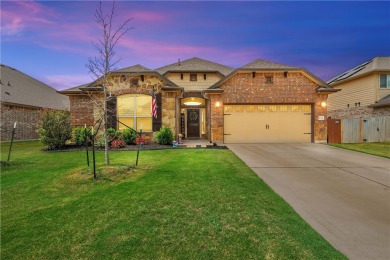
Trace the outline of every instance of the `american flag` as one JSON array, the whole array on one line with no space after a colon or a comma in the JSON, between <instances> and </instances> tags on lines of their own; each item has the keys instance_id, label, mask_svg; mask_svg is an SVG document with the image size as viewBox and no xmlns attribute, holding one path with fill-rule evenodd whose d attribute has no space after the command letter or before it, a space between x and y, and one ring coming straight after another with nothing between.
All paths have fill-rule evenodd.
<instances>
[{"instance_id":1,"label":"american flag","mask_svg":"<svg viewBox=\"0 0 390 260\"><path fill-rule=\"evenodd\" d=\"M154 88L153 87L152 94L152 100L151 111L151 115L155 118L157 118L157 110L156 97Z\"/></svg>"}]
</instances>

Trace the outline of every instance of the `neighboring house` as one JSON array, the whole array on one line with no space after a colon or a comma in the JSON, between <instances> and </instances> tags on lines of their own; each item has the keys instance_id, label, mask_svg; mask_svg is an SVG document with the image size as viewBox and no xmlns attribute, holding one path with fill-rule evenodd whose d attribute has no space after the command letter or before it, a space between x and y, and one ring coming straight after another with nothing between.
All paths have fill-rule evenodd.
<instances>
[{"instance_id":1,"label":"neighboring house","mask_svg":"<svg viewBox=\"0 0 390 260\"><path fill-rule=\"evenodd\" d=\"M158 131L161 126L169 126L177 136L180 132L186 138L199 138L221 143L300 142L327 142L327 117L326 104L328 95L337 91L303 68L288 66L264 60L257 60L237 69L198 58L193 58L152 70L138 65L114 71L109 75L108 82L110 100L107 104L110 117L109 125L119 130L126 127L121 122L137 130L142 128L147 138L153 139L153 132ZM99 82L95 82L59 92L69 96L72 124L75 126L94 125L102 115L101 105L102 93ZM158 117L154 119L150 112L152 90L157 94Z\"/></svg>"},{"instance_id":2,"label":"neighboring house","mask_svg":"<svg viewBox=\"0 0 390 260\"><path fill-rule=\"evenodd\" d=\"M357 118L364 118L362 119L381 116L390 116L390 101L389 97L390 93L390 57L376 57L371 60L363 63L335 77L327 82L331 86L338 89L343 90L330 96L328 100L328 116L334 119Z\"/></svg>"},{"instance_id":3,"label":"neighboring house","mask_svg":"<svg viewBox=\"0 0 390 260\"><path fill-rule=\"evenodd\" d=\"M0 73L1 99L1 141L10 141L12 131L15 121L17 125L15 140L24 140L37 139L36 126L39 119L39 110L46 108L64 110L69 110L69 97L59 94L58 94L56 90L45 84L11 67L1 64Z\"/></svg>"}]
</instances>

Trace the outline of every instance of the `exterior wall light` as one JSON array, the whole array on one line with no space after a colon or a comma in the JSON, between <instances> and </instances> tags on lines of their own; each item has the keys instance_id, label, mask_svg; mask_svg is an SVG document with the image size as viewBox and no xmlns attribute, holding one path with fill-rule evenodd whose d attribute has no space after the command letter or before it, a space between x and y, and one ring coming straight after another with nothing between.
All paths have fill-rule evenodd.
<instances>
[{"instance_id":1,"label":"exterior wall light","mask_svg":"<svg viewBox=\"0 0 390 260\"><path fill-rule=\"evenodd\" d=\"M326 101L322 101L321 103L321 107L325 108L327 105Z\"/></svg>"},{"instance_id":2,"label":"exterior wall light","mask_svg":"<svg viewBox=\"0 0 390 260\"><path fill-rule=\"evenodd\" d=\"M215 105L216 107L220 107L221 106L221 102L219 101L217 101Z\"/></svg>"}]
</instances>

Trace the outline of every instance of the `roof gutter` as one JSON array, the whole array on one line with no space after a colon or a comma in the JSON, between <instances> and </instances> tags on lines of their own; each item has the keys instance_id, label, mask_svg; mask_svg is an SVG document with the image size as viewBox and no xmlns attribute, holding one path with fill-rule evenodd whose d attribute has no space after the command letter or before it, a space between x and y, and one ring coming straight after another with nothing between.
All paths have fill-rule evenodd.
<instances>
[{"instance_id":1,"label":"roof gutter","mask_svg":"<svg viewBox=\"0 0 390 260\"><path fill-rule=\"evenodd\" d=\"M331 87L320 87L320 86L316 88L316 92L318 93L329 94L341 91L341 89L335 89Z\"/></svg>"},{"instance_id":2,"label":"roof gutter","mask_svg":"<svg viewBox=\"0 0 390 260\"><path fill-rule=\"evenodd\" d=\"M166 91L182 91L185 89L182 87L178 87L172 86L168 84L168 85L165 86L161 88L161 90Z\"/></svg>"},{"instance_id":3,"label":"roof gutter","mask_svg":"<svg viewBox=\"0 0 390 260\"><path fill-rule=\"evenodd\" d=\"M87 87L89 86L80 88L80 90L89 92L98 91L102 91L104 90L103 86Z\"/></svg>"}]
</instances>

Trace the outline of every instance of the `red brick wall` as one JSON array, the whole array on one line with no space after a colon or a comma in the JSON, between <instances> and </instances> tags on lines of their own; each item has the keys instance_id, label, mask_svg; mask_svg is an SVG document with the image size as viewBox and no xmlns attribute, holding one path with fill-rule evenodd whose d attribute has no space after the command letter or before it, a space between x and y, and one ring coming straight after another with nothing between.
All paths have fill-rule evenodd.
<instances>
[{"instance_id":1,"label":"red brick wall","mask_svg":"<svg viewBox=\"0 0 390 260\"><path fill-rule=\"evenodd\" d=\"M94 123L93 110L93 103L91 99L88 95L70 95L69 97L70 103L70 107L71 123L72 127L77 127L86 125L91 127Z\"/></svg>"},{"instance_id":2,"label":"red brick wall","mask_svg":"<svg viewBox=\"0 0 390 260\"><path fill-rule=\"evenodd\" d=\"M15 133L14 140L27 140L38 139L39 137L36 131L36 126L39 120L39 108L32 108L20 106L13 106L9 105L1 104L1 141L10 141L14 124L14 122L17 122L16 132Z\"/></svg>"},{"instance_id":3,"label":"red brick wall","mask_svg":"<svg viewBox=\"0 0 390 260\"><path fill-rule=\"evenodd\" d=\"M210 110L211 120L211 140L214 142L222 142L223 140L223 128L224 124L223 115L223 108L222 101L223 95L221 94L213 94L211 95L210 96ZM221 105L218 108L216 105L217 102L220 102Z\"/></svg>"},{"instance_id":4,"label":"red brick wall","mask_svg":"<svg viewBox=\"0 0 390 260\"><path fill-rule=\"evenodd\" d=\"M289 72L286 78L283 73L256 73L254 78L251 72L246 73L239 73L235 75L220 86L225 92L221 95L210 95L211 103L211 133L212 141L217 141L221 142L223 138L223 112L222 107L218 108L215 107L215 102L222 100L223 104L243 104L247 103L266 104L285 104L304 103L313 105L314 115L314 142L326 142L326 120L322 121L317 120L319 115L327 117L326 108L321 107L321 101L327 101L327 95L319 94L315 91L317 84L312 81L303 74L298 72ZM266 76L273 76L273 84L266 83Z\"/></svg>"},{"instance_id":5,"label":"red brick wall","mask_svg":"<svg viewBox=\"0 0 390 260\"><path fill-rule=\"evenodd\" d=\"M307 77L300 73L295 72L293 73L288 73L287 78L284 78L283 73L257 73L255 78L252 77L252 73L241 73L237 74L224 83L221 87L224 89L224 93L223 102L226 103L315 103L317 96L315 89L317 86L314 82L310 81ZM273 83L271 84L265 82L265 75L273 75Z\"/></svg>"}]
</instances>

